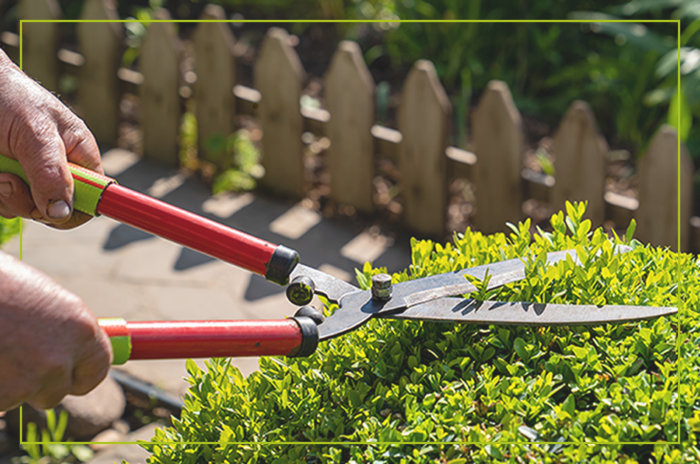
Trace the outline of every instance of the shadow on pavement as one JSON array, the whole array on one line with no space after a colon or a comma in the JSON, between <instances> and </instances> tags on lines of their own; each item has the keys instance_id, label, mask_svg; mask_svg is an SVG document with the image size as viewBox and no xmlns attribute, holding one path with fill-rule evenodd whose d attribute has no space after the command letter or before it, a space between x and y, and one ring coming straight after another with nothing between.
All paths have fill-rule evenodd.
<instances>
[{"instance_id":1,"label":"shadow on pavement","mask_svg":"<svg viewBox=\"0 0 700 464\"><path fill-rule=\"evenodd\" d=\"M155 237L151 234L140 230L125 224L120 224L112 228L103 246L104 251L113 251L135 242L149 239Z\"/></svg>"},{"instance_id":2,"label":"shadow on pavement","mask_svg":"<svg viewBox=\"0 0 700 464\"><path fill-rule=\"evenodd\" d=\"M177 259L172 267L178 271L182 271L214 261L216 259L202 253L183 247L180 252Z\"/></svg>"},{"instance_id":3,"label":"shadow on pavement","mask_svg":"<svg viewBox=\"0 0 700 464\"><path fill-rule=\"evenodd\" d=\"M342 248L372 224L361 220L335 220L323 218L297 238L289 238L270 230L270 224L288 211L295 205L289 201L275 199L256 193L250 202L234 209L232 213L222 218L204 211L203 204L211 198L210 192L202 182L195 178L178 176L178 171L157 166L143 160L139 160L114 177L122 185L145 194L155 185L173 184L168 188L162 189L165 193L158 197L163 201L245 232L275 244L282 244L298 251L304 264L312 267L331 266L350 276L354 284L354 269L361 268L364 263L344 256L341 252ZM383 251L373 264L386 267L390 272L404 269L411 263L408 238L399 238L398 243ZM103 246L103 250L114 250L132 243L153 238L151 234L120 224L113 228ZM248 302L283 292L283 288L267 281L261 277L252 274L244 297ZM211 262L213 258L192 250L183 248L174 265L175 270L182 271Z\"/></svg>"}]
</instances>

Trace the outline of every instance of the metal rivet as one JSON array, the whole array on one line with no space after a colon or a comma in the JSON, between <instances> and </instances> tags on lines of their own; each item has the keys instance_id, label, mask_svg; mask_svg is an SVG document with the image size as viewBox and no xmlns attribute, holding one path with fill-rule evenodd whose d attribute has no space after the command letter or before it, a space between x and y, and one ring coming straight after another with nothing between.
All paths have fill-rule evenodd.
<instances>
[{"instance_id":1,"label":"metal rivet","mask_svg":"<svg viewBox=\"0 0 700 464\"><path fill-rule=\"evenodd\" d=\"M383 301L390 299L392 295L392 289L391 276L387 274L378 274L372 277L372 286L371 290L373 299Z\"/></svg>"},{"instance_id":2,"label":"metal rivet","mask_svg":"<svg viewBox=\"0 0 700 464\"><path fill-rule=\"evenodd\" d=\"M298 276L292 280L292 281L286 290L286 294L289 301L296 305L302 306L310 303L314 295L315 287L313 280L305 276Z\"/></svg>"}]
</instances>

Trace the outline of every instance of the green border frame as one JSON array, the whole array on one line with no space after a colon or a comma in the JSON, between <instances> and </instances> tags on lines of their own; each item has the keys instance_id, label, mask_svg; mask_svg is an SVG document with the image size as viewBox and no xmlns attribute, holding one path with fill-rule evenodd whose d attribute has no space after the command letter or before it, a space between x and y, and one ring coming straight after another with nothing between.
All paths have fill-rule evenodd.
<instances>
[{"instance_id":1,"label":"green border frame","mask_svg":"<svg viewBox=\"0 0 700 464\"><path fill-rule=\"evenodd\" d=\"M519 19L505 20L467 19L445 20L403 20L399 19L375 20L314 20L310 19L290 20L272 20L266 19L248 20L244 19L236 20L157 20L159 19L145 21L133 19L108 20L19 20L19 65L21 70L23 63L22 32L24 23L153 23L426 23L483 23L532 24L563 23L581 24L600 23L665 23L677 25L677 92L681 91L681 20L671 20L591 19L567 19L559 20L551 19L529 20ZM595 446L618 445L682 445L681 430L682 411L680 390L681 382L680 377L677 386L678 406L677 441L606 442L602 441L499 441L493 442L485 441L401 441L395 442L329 441L325 442L287 441L252 442L248 441L222 442L155 442L149 441L121 442L104 442L105 445L139 445L143 447L167 445L225 445L229 446L252 445L262 446L273 445L309 446L314 445L341 446L374 445L440 445L444 446L457 445L493 445L504 446L519 445L523 446L534 445L581 445ZM677 155L677 250L680 251L681 239L681 140L678 136ZM23 411L20 405L20 445L88 445L94 442L71 442L37 441L31 442L23 440ZM680 366L680 324L677 324L677 334L676 345L677 361ZM678 301L679 309L678 318L683 309L680 304L682 293L679 287ZM20 229L20 260L22 255L22 229ZM678 105L678 121L681 121L681 105ZM680 260L676 271L680 272Z\"/></svg>"}]
</instances>

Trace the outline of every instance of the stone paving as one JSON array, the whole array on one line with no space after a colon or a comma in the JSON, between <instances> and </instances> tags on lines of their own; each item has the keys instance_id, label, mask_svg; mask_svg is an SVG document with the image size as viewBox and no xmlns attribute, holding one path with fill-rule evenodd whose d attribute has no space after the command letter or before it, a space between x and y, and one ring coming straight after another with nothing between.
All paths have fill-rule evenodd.
<instances>
[{"instance_id":1,"label":"stone paving","mask_svg":"<svg viewBox=\"0 0 700 464\"><path fill-rule=\"evenodd\" d=\"M30 221L25 221L22 246L24 261L43 271L83 299L98 317L123 317L130 320L257 319L281 318L292 315L295 309L287 302L282 289L258 276L101 216L71 231L58 231ZM389 238L371 232L367 223L326 220L314 211L297 204L251 194L212 197L200 181L176 171L152 165L123 150L112 150L103 154L104 170L123 185L231 226L277 244L283 244L299 251L304 264L315 267L350 281L354 281L354 270L368 260L394 271L406 268L411 260L407 238L394 243ZM184 360L132 361L119 368L175 394L183 394L186 389ZM245 375L257 368L257 358L237 358L235 363ZM4 247L9 254L20 255L19 239Z\"/></svg>"}]
</instances>

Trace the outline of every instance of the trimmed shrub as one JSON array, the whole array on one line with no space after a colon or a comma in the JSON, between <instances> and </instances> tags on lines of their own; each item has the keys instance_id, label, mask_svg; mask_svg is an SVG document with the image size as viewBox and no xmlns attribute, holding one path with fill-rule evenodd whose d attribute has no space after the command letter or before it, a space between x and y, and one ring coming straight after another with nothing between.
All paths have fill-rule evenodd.
<instances>
[{"instance_id":1,"label":"trimmed shrub","mask_svg":"<svg viewBox=\"0 0 700 464\"><path fill-rule=\"evenodd\" d=\"M372 320L353 332L321 344L314 355L303 359L261 358L259 371L246 378L225 359L212 359L201 369L189 361L190 389L180 418L171 427L158 430L151 444L143 445L152 452L150 463L252 462L271 463L325 462L376 463L601 462L697 462L700 457L696 432L700 430L698 324L695 317L700 286L700 262L693 256L642 245L633 239L634 223L624 237L611 239L584 219L585 204L567 204L567 214L560 212L551 218L552 232L530 233L530 221L511 226L512 234L485 235L468 230L446 245L412 239L412 263L408 270L392 275L393 283L516 257L527 259L527 278L493 291L480 290L471 296L481 299L582 304L681 305L680 315L635 323L589 327L532 328L385 320ZM567 261L545 267L545 252L575 248L583 266ZM371 275L381 271L366 263L357 280L365 288ZM612 252L614 243L631 244L635 249L622 255ZM676 348L681 347L683 363L679 366ZM683 447L663 443L684 441Z\"/></svg>"}]
</instances>

